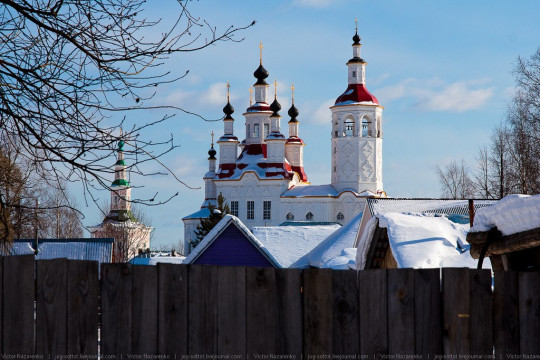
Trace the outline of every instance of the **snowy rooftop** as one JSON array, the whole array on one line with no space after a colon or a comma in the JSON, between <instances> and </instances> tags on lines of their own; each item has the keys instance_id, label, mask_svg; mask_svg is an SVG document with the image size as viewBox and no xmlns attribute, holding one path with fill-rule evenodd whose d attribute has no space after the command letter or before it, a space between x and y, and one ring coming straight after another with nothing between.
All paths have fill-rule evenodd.
<instances>
[{"instance_id":1,"label":"snowy rooftop","mask_svg":"<svg viewBox=\"0 0 540 360\"><path fill-rule=\"evenodd\" d=\"M407 213L386 213L377 215L380 227L387 228L390 248L399 268L429 268L452 267L462 267L477 268L477 261L470 256L469 245L465 240L470 226L451 221L447 216L443 216L431 214ZM484 267L489 268L489 262L484 262Z\"/></svg>"},{"instance_id":2,"label":"snowy rooftop","mask_svg":"<svg viewBox=\"0 0 540 360\"><path fill-rule=\"evenodd\" d=\"M362 212L348 223L330 235L312 250L308 255L309 265L320 268L347 269L356 268L355 263L356 251L355 244L362 218Z\"/></svg>"},{"instance_id":3,"label":"snowy rooftop","mask_svg":"<svg viewBox=\"0 0 540 360\"><path fill-rule=\"evenodd\" d=\"M489 231L492 227L497 227L500 232L504 235L508 235L533 229L540 228L540 195L528 196L530 195L509 195L499 201L494 205L490 207L478 210L475 216L474 225L470 231L477 232Z\"/></svg>"},{"instance_id":4,"label":"snowy rooftop","mask_svg":"<svg viewBox=\"0 0 540 360\"><path fill-rule=\"evenodd\" d=\"M131 263L135 265L156 265L159 263L183 264L185 257L183 256L153 256L149 257L136 257L131 260Z\"/></svg>"},{"instance_id":5,"label":"snowy rooftop","mask_svg":"<svg viewBox=\"0 0 540 360\"><path fill-rule=\"evenodd\" d=\"M337 224L331 225L305 226L287 226L265 227L254 227L252 230L253 235L258 239L263 246L282 268L294 267L295 268L304 268L308 266L308 258L307 254L329 236L342 227Z\"/></svg>"}]
</instances>

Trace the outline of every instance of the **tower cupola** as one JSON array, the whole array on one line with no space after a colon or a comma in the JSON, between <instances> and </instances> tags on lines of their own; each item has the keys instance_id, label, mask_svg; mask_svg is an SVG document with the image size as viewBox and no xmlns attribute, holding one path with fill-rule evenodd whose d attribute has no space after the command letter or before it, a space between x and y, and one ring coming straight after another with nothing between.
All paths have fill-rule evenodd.
<instances>
[{"instance_id":1,"label":"tower cupola","mask_svg":"<svg viewBox=\"0 0 540 360\"><path fill-rule=\"evenodd\" d=\"M227 81L227 103L223 109L225 115L223 119L224 125L224 133L217 142L220 148L219 167L218 176L230 176L234 170L237 157L239 140L234 134L234 119L232 116L234 109L230 102L230 85ZM212 163L208 172L213 173L215 170L215 158L216 152L213 147L213 132L212 135L212 146L208 153L210 154L209 161L214 161L213 170L212 169ZM215 174L209 174L213 178Z\"/></svg>"},{"instance_id":2,"label":"tower cupola","mask_svg":"<svg viewBox=\"0 0 540 360\"><path fill-rule=\"evenodd\" d=\"M124 149L125 143L122 137L122 131L118 142L117 155L117 160L114 166L114 171L115 175L114 180L111 185L111 207L110 205L111 212L125 212L131 209L131 190L130 183L127 177L126 167L127 168L124 157Z\"/></svg>"}]
</instances>

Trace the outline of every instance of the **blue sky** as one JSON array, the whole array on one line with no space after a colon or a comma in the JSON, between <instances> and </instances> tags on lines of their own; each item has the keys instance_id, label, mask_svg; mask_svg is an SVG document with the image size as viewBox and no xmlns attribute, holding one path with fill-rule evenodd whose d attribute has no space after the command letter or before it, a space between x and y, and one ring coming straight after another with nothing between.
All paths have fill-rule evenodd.
<instances>
[{"instance_id":1,"label":"blue sky","mask_svg":"<svg viewBox=\"0 0 540 360\"><path fill-rule=\"evenodd\" d=\"M244 136L244 120L241 114L249 104L249 88L254 82L253 72L258 66L260 40L264 46L263 62L270 74L269 81L278 81L278 97L284 110L290 106L290 83L295 83L295 103L300 111L300 135L306 143L304 159L306 172L312 184L330 183L330 105L348 87L346 62L351 56L355 16L362 41L362 56L367 62L367 87L385 108L383 114L383 182L388 195L395 197L436 197L441 194L434 168L462 158L473 166L478 148L487 143L492 129L504 118L505 108L512 98L514 82L511 72L518 56L529 56L540 46L539 1L358 1L334 0L248 1L217 1L188 1L188 7L194 15L205 19L220 31L231 25L242 26L256 20L257 24L242 33L243 42L224 42L198 52L174 55L162 67L179 76L189 69L189 75L182 80L159 89L153 101L180 106L213 119L220 118L226 101L226 81L231 82L231 102L235 109L235 132L240 139ZM173 135L180 148L162 158L183 182L200 190L189 190L171 177L132 177L133 197L148 198L157 192L164 197L179 192L179 196L163 206L143 209L150 215L155 231L152 248L176 246L183 237L182 217L199 209L204 197L202 177L206 170L211 130L220 136L224 130L221 122L205 122L192 116L178 114L170 120L150 130L146 135L158 140ZM149 7L148 16L162 16L166 19L179 9L174 1L159 1L159 7ZM129 117L127 121L140 122L150 121L171 111L154 111ZM81 210L86 213L85 224L92 225L100 221L100 216L93 203ZM286 112L282 112L282 128L286 130Z\"/></svg>"}]
</instances>

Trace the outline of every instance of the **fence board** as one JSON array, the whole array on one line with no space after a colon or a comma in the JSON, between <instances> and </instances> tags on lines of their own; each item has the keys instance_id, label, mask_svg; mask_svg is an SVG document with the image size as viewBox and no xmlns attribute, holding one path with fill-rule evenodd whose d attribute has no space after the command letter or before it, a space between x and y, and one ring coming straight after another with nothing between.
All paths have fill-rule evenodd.
<instances>
[{"instance_id":1,"label":"fence board","mask_svg":"<svg viewBox=\"0 0 540 360\"><path fill-rule=\"evenodd\" d=\"M134 266L132 269L133 273L132 290L132 305L133 309L132 318L133 327L132 338L132 353L136 355L154 355L158 354L158 346L157 342L158 334L158 270L156 266Z\"/></svg>"},{"instance_id":2,"label":"fence board","mask_svg":"<svg viewBox=\"0 0 540 360\"><path fill-rule=\"evenodd\" d=\"M98 355L98 331L99 315L98 311L99 301L99 292L98 263L95 261L68 261L67 286L67 306L68 310L67 321L67 354L72 355Z\"/></svg>"},{"instance_id":3,"label":"fence board","mask_svg":"<svg viewBox=\"0 0 540 360\"><path fill-rule=\"evenodd\" d=\"M442 354L442 315L440 283L440 269L423 269L421 270L415 270L414 275L415 297L414 301L415 305L415 328L414 332L415 342L415 353L422 355L422 359L429 359Z\"/></svg>"},{"instance_id":4,"label":"fence board","mask_svg":"<svg viewBox=\"0 0 540 360\"><path fill-rule=\"evenodd\" d=\"M443 346L445 355L470 354L470 282L469 269L463 268L443 268L443 309L444 323Z\"/></svg>"},{"instance_id":5,"label":"fence board","mask_svg":"<svg viewBox=\"0 0 540 360\"><path fill-rule=\"evenodd\" d=\"M243 360L246 356L246 273L244 267L237 266L235 267L222 267L218 272L218 333L217 340L218 354L223 355L240 356ZM265 327L265 324L260 325Z\"/></svg>"},{"instance_id":6,"label":"fence board","mask_svg":"<svg viewBox=\"0 0 540 360\"><path fill-rule=\"evenodd\" d=\"M55 359L58 354L65 355L67 350L67 259L54 259L50 260L36 260L37 276L36 323L36 353L41 355L48 356L49 359Z\"/></svg>"},{"instance_id":7,"label":"fence board","mask_svg":"<svg viewBox=\"0 0 540 360\"><path fill-rule=\"evenodd\" d=\"M189 288L188 311L189 315L188 320L188 353L193 356L206 354L217 355L217 303L219 299L217 297L217 273L218 268L214 266L195 266L188 266L188 278Z\"/></svg>"},{"instance_id":8,"label":"fence board","mask_svg":"<svg viewBox=\"0 0 540 360\"><path fill-rule=\"evenodd\" d=\"M246 344L246 353L251 358L255 358L261 354L284 354L279 342L279 334L280 330L279 323L277 289L275 272L275 268L246 268Z\"/></svg>"},{"instance_id":9,"label":"fence board","mask_svg":"<svg viewBox=\"0 0 540 360\"><path fill-rule=\"evenodd\" d=\"M34 309L35 287L34 277L35 271L35 267L34 255L27 255L23 256L13 256L5 257L3 263L3 286L5 291L3 293L3 329L8 330L3 332L3 354L10 355L30 355L34 353Z\"/></svg>"},{"instance_id":10,"label":"fence board","mask_svg":"<svg viewBox=\"0 0 540 360\"><path fill-rule=\"evenodd\" d=\"M3 261L4 257L0 255L0 354L4 354L3 347L3 307L4 298L3 285Z\"/></svg>"},{"instance_id":11,"label":"fence board","mask_svg":"<svg viewBox=\"0 0 540 360\"><path fill-rule=\"evenodd\" d=\"M519 298L518 293L519 289L518 276L517 272L502 271L500 272L495 272L495 280L493 306L493 321L495 354L497 359L507 359L509 355L516 355L520 354L519 341Z\"/></svg>"},{"instance_id":12,"label":"fence board","mask_svg":"<svg viewBox=\"0 0 540 360\"><path fill-rule=\"evenodd\" d=\"M414 283L414 269L394 269L388 271L388 318L392 325L388 327L388 348L389 354L400 355L410 355L415 354L415 331L414 322L415 318Z\"/></svg>"},{"instance_id":13,"label":"fence board","mask_svg":"<svg viewBox=\"0 0 540 360\"><path fill-rule=\"evenodd\" d=\"M492 283L491 270L470 270L470 320L471 338L470 342L471 348L471 354L482 355L488 356L493 355L493 339L492 308L492 294L491 287Z\"/></svg>"},{"instance_id":14,"label":"fence board","mask_svg":"<svg viewBox=\"0 0 540 360\"><path fill-rule=\"evenodd\" d=\"M366 270L358 272L359 304L359 310L360 334L361 338L360 345L360 349L361 353L378 358L388 353L387 328L387 270Z\"/></svg>"},{"instance_id":15,"label":"fence board","mask_svg":"<svg viewBox=\"0 0 540 360\"><path fill-rule=\"evenodd\" d=\"M101 290L102 288L101 301L102 318L101 325L101 354L108 355L115 355L117 359L131 354L132 344L132 266L129 264L103 264L101 268Z\"/></svg>"},{"instance_id":16,"label":"fence board","mask_svg":"<svg viewBox=\"0 0 540 360\"><path fill-rule=\"evenodd\" d=\"M304 340L304 357L308 358L311 356L332 354L332 338L328 333L332 326L332 271L328 269L307 269L303 271L303 288Z\"/></svg>"},{"instance_id":17,"label":"fence board","mask_svg":"<svg viewBox=\"0 0 540 360\"><path fill-rule=\"evenodd\" d=\"M302 304L301 281L301 273L299 269L275 269L276 282L278 293L278 309L279 327L281 330L279 333L279 347L284 354L290 354L295 356L295 359L300 359L303 353L302 322Z\"/></svg>"},{"instance_id":18,"label":"fence board","mask_svg":"<svg viewBox=\"0 0 540 360\"><path fill-rule=\"evenodd\" d=\"M158 267L159 287L158 291L159 311L158 334L159 350L159 354L168 355L175 355L179 358L183 355L187 355L188 321L188 266L160 263L159 262ZM180 342L179 339L185 339Z\"/></svg>"},{"instance_id":19,"label":"fence board","mask_svg":"<svg viewBox=\"0 0 540 360\"><path fill-rule=\"evenodd\" d=\"M540 272L523 272L519 274L519 302L520 344L520 353L526 355L536 355L540 354L540 341L537 340L540 338Z\"/></svg>"},{"instance_id":20,"label":"fence board","mask_svg":"<svg viewBox=\"0 0 540 360\"><path fill-rule=\"evenodd\" d=\"M332 271L332 299L333 321L332 325L333 331L333 339L332 344L333 348L332 355L358 355L360 350L359 345L360 341L359 336L358 299L358 292L357 275L356 271L348 270L343 271Z\"/></svg>"}]
</instances>

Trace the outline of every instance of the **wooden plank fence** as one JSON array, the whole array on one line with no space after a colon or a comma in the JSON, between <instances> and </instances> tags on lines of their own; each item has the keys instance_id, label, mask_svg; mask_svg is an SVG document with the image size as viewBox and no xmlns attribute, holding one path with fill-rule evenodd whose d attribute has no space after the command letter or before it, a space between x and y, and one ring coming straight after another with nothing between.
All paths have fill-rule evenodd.
<instances>
[{"instance_id":1,"label":"wooden plank fence","mask_svg":"<svg viewBox=\"0 0 540 360\"><path fill-rule=\"evenodd\" d=\"M18 355L42 354L44 359L59 359L64 355L72 355L71 359L87 359L99 357L110 359L150 359L152 355L169 355L168 359L326 359L439 359L467 358L459 355L475 355L475 359L485 358L510 359L519 354L539 355L540 349L540 273L497 272L493 282L489 270L460 269L335 271L323 269L285 269L173 265L137 266L126 264L103 264L99 280L97 263L62 259L34 261L34 256L0 257L0 353L4 359L16 359Z\"/></svg>"}]
</instances>

